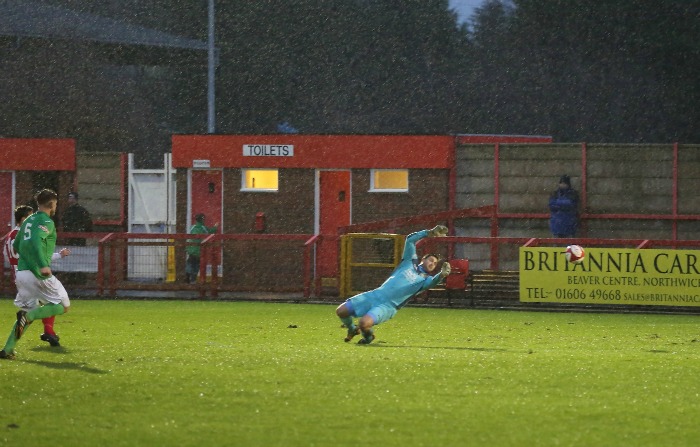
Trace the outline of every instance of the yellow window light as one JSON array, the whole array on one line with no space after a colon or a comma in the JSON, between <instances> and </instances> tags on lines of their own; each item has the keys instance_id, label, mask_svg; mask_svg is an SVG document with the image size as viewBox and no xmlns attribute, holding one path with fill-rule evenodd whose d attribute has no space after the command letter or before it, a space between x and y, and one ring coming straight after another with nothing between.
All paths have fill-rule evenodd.
<instances>
[{"instance_id":1,"label":"yellow window light","mask_svg":"<svg viewBox=\"0 0 700 447\"><path fill-rule=\"evenodd\" d=\"M245 169L243 177L243 190L256 190L277 191L279 186L278 177L278 169Z\"/></svg>"}]
</instances>

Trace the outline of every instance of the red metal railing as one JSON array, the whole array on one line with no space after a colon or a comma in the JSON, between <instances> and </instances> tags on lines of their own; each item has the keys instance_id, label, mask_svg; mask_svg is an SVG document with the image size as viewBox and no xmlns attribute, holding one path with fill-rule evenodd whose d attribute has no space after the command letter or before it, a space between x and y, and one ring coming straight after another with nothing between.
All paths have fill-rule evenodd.
<instances>
[{"instance_id":1,"label":"red metal railing","mask_svg":"<svg viewBox=\"0 0 700 447\"><path fill-rule=\"evenodd\" d=\"M220 259L215 256L217 251L236 248L233 244L243 242L264 243L259 257L268 257L270 261L262 261L264 270L258 270L256 274L269 276L271 281L279 274L292 280L281 288L275 286L244 289L253 292L267 290L301 292L306 300L313 295L320 296L320 278L316 274L316 262L315 252L321 239L321 235L293 234L241 234L211 235L202 240L202 260L200 267L202 274L196 284L187 284L182 278L162 279L147 281L130 279L129 272L135 262L149 262L148 252L139 260L135 250L151 247L167 247L179 250L177 264L180 270L184 264L184 251L193 235L185 234L81 233L61 233L59 237L59 248L62 241L71 238L86 238L88 247L75 247L89 250L87 283L80 284L82 288L93 290L99 297L108 294L115 296L117 291L130 289L160 291L174 290L198 292L201 297L217 297L220 291L238 291L235 277L219 276ZM563 246L574 243L587 247L599 246L645 248L682 248L700 249L700 240L659 239L545 238L513 237L471 237L449 236L444 238L431 238L420 242L422 249L447 253L449 258L458 249L471 261L474 250L464 244L486 245L489 249L483 250L488 267L493 270L500 270L502 265L507 269L517 265L517 248L521 246ZM414 225L426 226L441 222L433 215L390 220L397 228ZM465 215L472 216L489 217L488 206L477 211L438 213L438 218L447 219ZM0 277L0 288L5 293L15 292L8 269L4 268ZM364 224L362 229L371 232L383 228L381 223ZM57 276L63 281L69 272L81 272L79 268L73 270L57 271ZM241 251L240 257L255 257L255 253ZM207 266L211 266L211 280L206 279ZM5 262L4 253L0 253L0 261ZM63 282L70 288L70 283Z\"/></svg>"},{"instance_id":2,"label":"red metal railing","mask_svg":"<svg viewBox=\"0 0 700 447\"><path fill-rule=\"evenodd\" d=\"M364 223L355 224L342 227L338 230L340 235L350 233L365 233L386 231L390 232L394 232L398 229L419 225L430 226L443 222L448 222L448 227L452 229L454 226L454 220L462 218L481 218L492 217L496 210L494 205L480 207L454 210L408 217L396 218Z\"/></svg>"},{"instance_id":3,"label":"red metal railing","mask_svg":"<svg viewBox=\"0 0 700 447\"><path fill-rule=\"evenodd\" d=\"M318 243L320 243L322 238L320 235L315 235L306 241L304 245L305 248L304 253L304 264L305 268L304 281L304 298L307 299L311 296L311 288L312 276L315 277L315 285L314 290L316 295L320 295L321 279L320 275L313 274L315 267L315 262L312 266L312 255L316 248Z\"/></svg>"},{"instance_id":4,"label":"red metal railing","mask_svg":"<svg viewBox=\"0 0 700 447\"><path fill-rule=\"evenodd\" d=\"M202 240L201 244L202 252L200 267L199 284L204 284L204 280L208 266L211 271L211 281L208 286L204 285L199 288L202 298L208 292L214 297L218 296L220 290L233 288L231 286L223 287L220 281L216 260L217 252L221 251L227 241L261 241L271 243L283 243L295 241L303 242L301 264L303 268L303 285L300 287L294 284L290 284L285 287L278 287L276 291L302 291L304 298L308 299L311 295L311 284L315 278L314 292L319 293L320 279L315 274L316 264L314 252L320 239L320 235L296 234L213 234ZM274 251L270 257L271 261L269 267L271 273L280 266L275 264Z\"/></svg>"},{"instance_id":5,"label":"red metal railing","mask_svg":"<svg viewBox=\"0 0 700 447\"><path fill-rule=\"evenodd\" d=\"M580 179L581 183L580 198L580 209L584 211L580 214L582 237L586 237L586 221L596 219L605 219L616 220L620 219L641 220L660 220L671 221L671 239L676 240L678 236L678 230L677 225L679 221L700 220L700 214L679 214L679 192L678 188L679 180L679 143L672 144L672 172L671 209L670 213L655 214L629 213L587 213L588 206L588 144L584 142L581 145L581 166ZM547 213L502 213L499 208L500 198L500 143L494 143L494 214L492 218L492 229L491 236L497 237L499 229L499 219L547 219L551 216ZM450 204L455 202L453 197L456 193L456 185L450 185Z\"/></svg>"},{"instance_id":6,"label":"red metal railing","mask_svg":"<svg viewBox=\"0 0 700 447\"><path fill-rule=\"evenodd\" d=\"M98 254L97 294L102 296L106 291L113 296L117 289L160 290L195 290L199 292L200 297L210 296L217 297L220 290L230 290L232 287L223 287L219 275L221 260L217 255L222 249L227 241L265 241L273 244L297 241L305 243L300 246L303 254L298 262L303 266L303 280L298 284L288 284L285 290L295 290L302 291L307 299L311 293L311 285L315 270L315 259L313 252L320 237L311 235L269 234L214 234L206 236L201 240L200 275L196 284L192 285L176 279L169 284L159 281L147 283L126 280L128 263L133 261L134 254L128 255L129 247L178 247L182 249L180 266L184 264L184 248L197 242L190 242L197 237L189 234L155 234L111 233L101 239ZM274 275L276 266L270 265L269 273ZM212 270L209 281L207 276L208 270ZM274 256L274 246L270 251ZM294 259L285 261L294 263Z\"/></svg>"},{"instance_id":7,"label":"red metal railing","mask_svg":"<svg viewBox=\"0 0 700 447\"><path fill-rule=\"evenodd\" d=\"M498 248L505 246L517 247L556 246L566 246L574 243L585 247L626 247L639 249L660 248L668 248L673 249L682 248L700 249L700 240L683 240L661 239L656 240L646 239L614 239L592 238L530 238L508 237L468 237L449 236L442 238L422 239L417 245L427 252L442 252L438 247L446 246L449 253L455 252L455 244L484 244L490 246L490 253L499 252ZM503 259L490 257L490 270L500 270L502 261L517 265L517 251L512 250L514 257L510 259Z\"/></svg>"},{"instance_id":8,"label":"red metal railing","mask_svg":"<svg viewBox=\"0 0 700 447\"><path fill-rule=\"evenodd\" d=\"M186 247L195 243L196 236L187 234L113 233L59 233L57 249L72 238L87 240L87 246L68 248L89 252L81 257L80 264L73 265L67 272L59 266L54 270L65 285L72 290L80 289L98 296L115 296L118 291L132 290L171 291L197 291L200 297L218 296L219 291L234 290L230 283L223 284L218 272L223 260L217 254L229 243L255 241L265 244L264 251L268 254L260 253L260 257L267 256L269 261L261 275L280 276L279 270L299 270L300 274L288 274L286 278L292 279L281 287L267 287L273 291L287 291L302 292L304 299L320 292L320 277L316 276L316 250L321 239L321 235L295 234L216 234L206 236L201 242L200 279L194 284L188 284L180 273L184 270ZM140 279L133 264L141 266L148 263L160 270L155 279ZM0 291L14 294L9 268L3 268L0 275ZM66 282L71 274L80 273L85 277L79 285ZM0 262L5 265L4 251L0 250ZM241 290L252 291L256 290L242 286ZM279 256L279 252L286 249L285 256ZM74 253L67 260L77 260ZM0 239L0 243L4 243L6 235ZM211 275L207 276L207 269L211 269ZM240 256L250 256L244 252Z\"/></svg>"},{"instance_id":9,"label":"red metal railing","mask_svg":"<svg viewBox=\"0 0 700 447\"><path fill-rule=\"evenodd\" d=\"M388 232L392 233L409 228L415 229L419 225L425 228L438 224L446 224L454 234L454 221L461 218L486 218L490 220L490 237L483 237L469 238L471 243L488 243L490 247L490 268L495 270L499 268L500 246L529 240L529 237L513 237L503 238L499 236L500 228L500 220L505 219L550 219L550 213L500 213L496 204L482 207L456 210L401 218L389 219L367 223L356 224L343 227L339 230L339 234L370 232ZM589 220L599 219L618 220L622 219L639 220L659 220L672 221L673 226L670 239L666 240L651 241L647 244L659 244L670 247L684 246L685 241L677 240L677 221L685 221L700 220L700 215L678 215L674 207L674 212L670 214L634 214L628 213L610 214L582 213L579 218L583 224ZM540 238L536 239L548 244L584 244L590 242L595 245L595 241L611 241L611 239L604 239L586 238L584 232L583 237L574 239ZM452 257L453 249L452 244L448 249L447 257ZM498 179L494 186L496 190L496 197L498 197ZM627 239L617 239L620 243L624 243ZM639 244L645 239L639 239Z\"/></svg>"},{"instance_id":10,"label":"red metal railing","mask_svg":"<svg viewBox=\"0 0 700 447\"><path fill-rule=\"evenodd\" d=\"M186 234L134 233L108 233L101 238L98 243L97 262L96 291L98 296L102 296L107 292L114 297L117 290L131 289L144 290L163 290L184 288L185 284L176 283L172 284L164 284L163 282L147 283L126 280L130 263L134 262L133 256L129 256L129 247L140 247L179 247L183 249L189 244L188 239L192 239L194 235Z\"/></svg>"}]
</instances>

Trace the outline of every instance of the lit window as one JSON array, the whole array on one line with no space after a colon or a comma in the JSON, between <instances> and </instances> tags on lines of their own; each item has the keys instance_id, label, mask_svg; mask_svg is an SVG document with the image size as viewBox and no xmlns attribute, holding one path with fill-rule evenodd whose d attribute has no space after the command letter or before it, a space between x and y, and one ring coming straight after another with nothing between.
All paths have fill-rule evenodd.
<instances>
[{"instance_id":1,"label":"lit window","mask_svg":"<svg viewBox=\"0 0 700 447\"><path fill-rule=\"evenodd\" d=\"M371 178L370 191L391 192L404 192L408 191L408 170L402 169L389 169L383 170L375 169L371 171Z\"/></svg>"},{"instance_id":2,"label":"lit window","mask_svg":"<svg viewBox=\"0 0 700 447\"><path fill-rule=\"evenodd\" d=\"M242 169L242 190L247 191L278 191L278 169Z\"/></svg>"}]
</instances>

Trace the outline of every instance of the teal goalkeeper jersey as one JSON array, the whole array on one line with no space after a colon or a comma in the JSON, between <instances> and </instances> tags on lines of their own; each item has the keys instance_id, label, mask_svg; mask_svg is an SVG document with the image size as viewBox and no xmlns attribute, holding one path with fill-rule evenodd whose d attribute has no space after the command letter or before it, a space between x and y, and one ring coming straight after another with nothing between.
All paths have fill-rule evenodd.
<instances>
[{"instance_id":1,"label":"teal goalkeeper jersey","mask_svg":"<svg viewBox=\"0 0 700 447\"><path fill-rule=\"evenodd\" d=\"M47 213L40 211L29 216L22 224L14 241L13 246L15 252L19 254L18 271L29 270L39 279L47 279L40 272L40 268L50 267L53 252L55 248L57 236L55 225L53 221Z\"/></svg>"},{"instance_id":2,"label":"teal goalkeeper jersey","mask_svg":"<svg viewBox=\"0 0 700 447\"><path fill-rule=\"evenodd\" d=\"M437 285L442 279L440 272L433 276L421 271L418 266L420 262L416 253L416 243L429 235L428 229L409 234L406 239L402 259L391 275L379 288L375 289L372 293L381 300L385 302L391 303L394 307L399 308L406 304L412 297L421 292Z\"/></svg>"}]
</instances>

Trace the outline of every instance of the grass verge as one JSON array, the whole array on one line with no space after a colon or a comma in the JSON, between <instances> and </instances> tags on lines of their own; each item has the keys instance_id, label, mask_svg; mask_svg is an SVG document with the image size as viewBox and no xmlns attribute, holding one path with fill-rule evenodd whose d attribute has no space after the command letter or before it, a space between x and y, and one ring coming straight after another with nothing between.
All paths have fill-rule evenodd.
<instances>
[{"instance_id":1,"label":"grass verge","mask_svg":"<svg viewBox=\"0 0 700 447\"><path fill-rule=\"evenodd\" d=\"M0 444L32 446L190 446L213 445L262 446L355 446L359 444L418 446L528 446L541 445L606 446L696 446L700 433L695 417L700 413L698 376L700 372L698 316L546 313L410 308L402 309L393 320L378 327L376 342L369 346L342 343L343 332L331 306L239 302L75 301L69 314L57 317L56 327L63 346L55 349L38 340L42 325L36 321L18 344L16 361L0 361ZM2 339L9 333L15 310L9 299L0 304Z\"/></svg>"}]
</instances>

